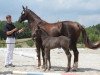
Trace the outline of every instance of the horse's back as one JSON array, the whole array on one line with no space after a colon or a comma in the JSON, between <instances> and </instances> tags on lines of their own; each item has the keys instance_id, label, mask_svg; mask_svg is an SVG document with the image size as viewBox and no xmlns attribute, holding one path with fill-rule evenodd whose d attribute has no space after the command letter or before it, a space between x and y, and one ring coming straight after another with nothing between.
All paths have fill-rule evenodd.
<instances>
[{"instance_id":1,"label":"horse's back","mask_svg":"<svg viewBox=\"0 0 100 75\"><path fill-rule=\"evenodd\" d=\"M80 25L78 22L68 21L62 21L62 32L61 30L62 34L62 35L67 36L70 38L70 44L71 46L70 47L76 44L77 41L79 37L81 32Z\"/></svg>"}]
</instances>

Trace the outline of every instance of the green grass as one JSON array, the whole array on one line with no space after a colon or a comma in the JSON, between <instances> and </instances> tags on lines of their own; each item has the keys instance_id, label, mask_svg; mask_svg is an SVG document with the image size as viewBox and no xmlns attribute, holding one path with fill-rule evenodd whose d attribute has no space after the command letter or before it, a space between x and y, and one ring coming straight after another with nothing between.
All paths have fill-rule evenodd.
<instances>
[{"instance_id":1,"label":"green grass","mask_svg":"<svg viewBox=\"0 0 100 75\"><path fill-rule=\"evenodd\" d=\"M30 38L27 38L23 39L16 39L16 43L15 46L17 48L25 47L24 48L30 47L34 47L34 43L32 39ZM4 47L2 48L6 47L6 44L5 40L0 40L0 47Z\"/></svg>"},{"instance_id":2,"label":"green grass","mask_svg":"<svg viewBox=\"0 0 100 75\"><path fill-rule=\"evenodd\" d=\"M30 38L26 38L24 39L16 39L16 42L15 47L18 48L24 48L35 47L34 41ZM4 47L2 48L6 47L6 46L5 40L0 40L0 47ZM85 47L84 44L77 44L77 47L80 48L84 48ZM4 43L5 43L5 44L1 44Z\"/></svg>"}]
</instances>

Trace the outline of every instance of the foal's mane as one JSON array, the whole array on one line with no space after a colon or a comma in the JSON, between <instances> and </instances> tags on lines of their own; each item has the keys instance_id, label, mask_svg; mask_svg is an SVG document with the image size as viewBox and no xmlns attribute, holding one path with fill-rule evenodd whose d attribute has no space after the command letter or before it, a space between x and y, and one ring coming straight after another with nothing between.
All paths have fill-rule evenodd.
<instances>
[{"instance_id":1,"label":"foal's mane","mask_svg":"<svg viewBox=\"0 0 100 75\"><path fill-rule=\"evenodd\" d=\"M38 31L39 29L42 33L41 32L42 36L49 36L49 34L43 29L39 27Z\"/></svg>"}]
</instances>

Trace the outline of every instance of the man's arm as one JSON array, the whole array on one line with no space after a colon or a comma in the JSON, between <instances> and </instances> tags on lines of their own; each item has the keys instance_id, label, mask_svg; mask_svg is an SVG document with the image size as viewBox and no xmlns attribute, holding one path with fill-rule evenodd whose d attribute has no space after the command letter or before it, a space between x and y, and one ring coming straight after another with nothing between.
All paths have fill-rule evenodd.
<instances>
[{"instance_id":1,"label":"man's arm","mask_svg":"<svg viewBox=\"0 0 100 75\"><path fill-rule=\"evenodd\" d=\"M19 29L15 28L10 31L5 32L7 33L5 34L10 35L12 34L18 30Z\"/></svg>"}]
</instances>

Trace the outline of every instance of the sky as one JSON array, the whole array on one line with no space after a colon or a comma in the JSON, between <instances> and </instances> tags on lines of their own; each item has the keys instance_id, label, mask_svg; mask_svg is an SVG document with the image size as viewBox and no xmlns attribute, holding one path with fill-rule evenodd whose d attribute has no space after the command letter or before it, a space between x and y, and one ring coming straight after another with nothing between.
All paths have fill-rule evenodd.
<instances>
[{"instance_id":1,"label":"sky","mask_svg":"<svg viewBox=\"0 0 100 75\"><path fill-rule=\"evenodd\" d=\"M90 26L95 25L100 23L100 0L0 0L0 20L5 20L5 16L10 14L11 16L12 14L13 20L13 21L17 21L19 18L23 9L22 10L22 5L26 7L26 6L34 12L42 19L45 21L50 22L48 23L53 23L59 21L67 21L65 20L69 21L67 20L72 21L76 21L83 25L87 27Z\"/></svg>"}]
</instances>

